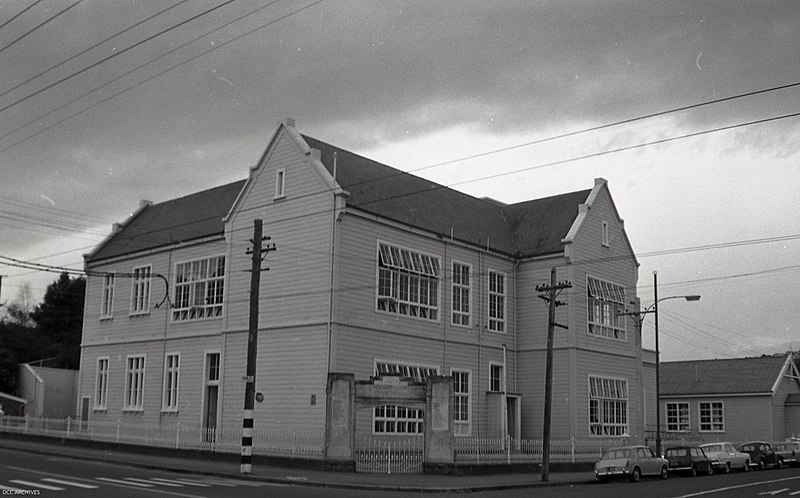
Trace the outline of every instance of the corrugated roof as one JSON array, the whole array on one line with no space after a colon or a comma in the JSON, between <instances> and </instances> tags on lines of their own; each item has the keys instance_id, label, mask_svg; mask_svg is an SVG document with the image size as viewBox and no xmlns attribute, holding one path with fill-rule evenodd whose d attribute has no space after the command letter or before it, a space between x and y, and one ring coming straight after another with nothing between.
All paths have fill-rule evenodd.
<instances>
[{"instance_id":1,"label":"corrugated roof","mask_svg":"<svg viewBox=\"0 0 800 498\"><path fill-rule=\"evenodd\" d=\"M91 255L91 260L99 260L145 250L220 234L224 232L223 220L246 181L243 180L146 207L131 219L127 221L120 231L113 235Z\"/></svg>"},{"instance_id":2,"label":"corrugated roof","mask_svg":"<svg viewBox=\"0 0 800 498\"><path fill-rule=\"evenodd\" d=\"M320 151L322 164L333 174L333 154L337 155L336 182L350 194L346 201L349 206L413 227L484 247L516 257L528 257L563 251L562 241L578 214L578 205L586 201L591 190L584 190L505 206L490 199L480 199L374 161L308 136L302 136L309 146ZM246 182L240 181L146 207L126 222L124 227L101 245L88 259L94 261L224 233L223 220Z\"/></svg>"},{"instance_id":3,"label":"corrugated roof","mask_svg":"<svg viewBox=\"0 0 800 498\"><path fill-rule=\"evenodd\" d=\"M770 393L786 361L787 355L776 356L673 362L661 362L660 367L660 391L662 395L698 395L707 394L712 395L758 393Z\"/></svg>"}]
</instances>

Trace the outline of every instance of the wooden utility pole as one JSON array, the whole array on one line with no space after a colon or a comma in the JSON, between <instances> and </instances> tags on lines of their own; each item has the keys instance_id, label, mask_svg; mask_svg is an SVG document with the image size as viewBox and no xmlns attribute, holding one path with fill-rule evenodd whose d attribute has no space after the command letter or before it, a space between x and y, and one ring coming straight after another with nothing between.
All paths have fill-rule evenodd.
<instances>
[{"instance_id":1,"label":"wooden utility pole","mask_svg":"<svg viewBox=\"0 0 800 498\"><path fill-rule=\"evenodd\" d=\"M552 399L553 355L554 330L556 326L567 329L567 326L556 323L555 318L557 306L567 304L556 300L558 296L564 289L573 287L570 282L556 283L556 268L552 268L550 284L537 286L536 291L545 293L538 296L549 303L548 333L547 342L546 365L545 400L544 409L543 438L542 482L549 481L550 442Z\"/></svg>"},{"instance_id":2,"label":"wooden utility pole","mask_svg":"<svg viewBox=\"0 0 800 498\"><path fill-rule=\"evenodd\" d=\"M251 241L253 245L246 253L252 255L249 319L247 359L245 382L245 389L240 473L245 474L250 474L252 470L252 448L254 423L253 418L255 395L255 385L259 310L260 288L260 277L261 271L268 271L261 268L261 263L268 252L275 249L274 243L262 248L262 241L267 241L271 238L262 236L262 219L255 219L253 239Z\"/></svg>"}]
</instances>

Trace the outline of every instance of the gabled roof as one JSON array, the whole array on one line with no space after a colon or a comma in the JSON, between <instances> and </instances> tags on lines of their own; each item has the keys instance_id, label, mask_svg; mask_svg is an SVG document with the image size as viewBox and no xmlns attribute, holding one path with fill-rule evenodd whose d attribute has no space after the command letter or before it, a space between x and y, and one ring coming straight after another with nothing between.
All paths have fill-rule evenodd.
<instances>
[{"instance_id":1,"label":"gabled roof","mask_svg":"<svg viewBox=\"0 0 800 498\"><path fill-rule=\"evenodd\" d=\"M161 203L146 206L126 221L118 232L113 235L86 258L89 260L98 260L217 235L224 233L223 218L227 213L244 184L244 180L232 183Z\"/></svg>"},{"instance_id":2,"label":"gabled roof","mask_svg":"<svg viewBox=\"0 0 800 498\"><path fill-rule=\"evenodd\" d=\"M336 182L349 193L347 205L382 217L449 237L465 242L491 248L496 251L519 257L535 256L563 251L561 240L565 237L578 214L578 205L586 200L592 190L584 190L505 206L490 199L480 199L396 169L336 147L311 137L302 136L310 147L321 151L321 161L333 175L333 156L336 152Z\"/></svg>"},{"instance_id":3,"label":"gabled roof","mask_svg":"<svg viewBox=\"0 0 800 498\"><path fill-rule=\"evenodd\" d=\"M660 362L660 392L662 396L701 395L772 394L779 384L787 368L792 368L791 356L783 355L759 357L672 362Z\"/></svg>"},{"instance_id":4,"label":"gabled roof","mask_svg":"<svg viewBox=\"0 0 800 498\"><path fill-rule=\"evenodd\" d=\"M307 146L320 151L320 160L329 173L334 174L334 152L336 156L336 183L348 193L347 206L405 225L516 257L529 257L558 253L564 250L563 241L578 216L579 206L587 200L593 190L585 190L508 205L489 199L480 199L366 158L311 137L298 135L291 126L291 136L297 141L305 141ZM144 206L86 257L86 261L94 261L223 234L224 221L245 185L244 180L157 204Z\"/></svg>"}]
</instances>

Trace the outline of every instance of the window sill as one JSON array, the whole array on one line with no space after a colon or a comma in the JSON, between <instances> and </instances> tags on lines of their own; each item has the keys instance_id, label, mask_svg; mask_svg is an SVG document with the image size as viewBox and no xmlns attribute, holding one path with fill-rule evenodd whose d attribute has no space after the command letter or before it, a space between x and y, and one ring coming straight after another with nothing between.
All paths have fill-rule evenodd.
<instances>
[{"instance_id":1,"label":"window sill","mask_svg":"<svg viewBox=\"0 0 800 498\"><path fill-rule=\"evenodd\" d=\"M103 322L112 321L114 317L112 316L101 316L99 319L99 321Z\"/></svg>"},{"instance_id":2,"label":"window sill","mask_svg":"<svg viewBox=\"0 0 800 498\"><path fill-rule=\"evenodd\" d=\"M123 414L140 414L144 412L144 408L123 408L122 411Z\"/></svg>"},{"instance_id":3,"label":"window sill","mask_svg":"<svg viewBox=\"0 0 800 498\"><path fill-rule=\"evenodd\" d=\"M177 408L173 409L162 408L161 413L161 414L166 415L178 415L179 411Z\"/></svg>"},{"instance_id":4,"label":"window sill","mask_svg":"<svg viewBox=\"0 0 800 498\"><path fill-rule=\"evenodd\" d=\"M93 410L93 412L98 413L103 413L107 412L107 408L105 407L94 407Z\"/></svg>"},{"instance_id":5,"label":"window sill","mask_svg":"<svg viewBox=\"0 0 800 498\"><path fill-rule=\"evenodd\" d=\"M129 318L131 319L135 319L149 317L150 313L149 311L147 312L143 312L129 313Z\"/></svg>"}]
</instances>

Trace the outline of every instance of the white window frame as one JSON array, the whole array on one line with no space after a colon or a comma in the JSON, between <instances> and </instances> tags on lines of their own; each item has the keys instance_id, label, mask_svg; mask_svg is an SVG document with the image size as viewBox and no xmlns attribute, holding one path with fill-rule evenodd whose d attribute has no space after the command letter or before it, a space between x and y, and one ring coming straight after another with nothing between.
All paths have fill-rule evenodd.
<instances>
[{"instance_id":1,"label":"white window frame","mask_svg":"<svg viewBox=\"0 0 800 498\"><path fill-rule=\"evenodd\" d=\"M145 265L133 268L132 273L130 315L142 315L149 314L151 282L152 274L152 265Z\"/></svg>"},{"instance_id":2,"label":"white window frame","mask_svg":"<svg viewBox=\"0 0 800 498\"><path fill-rule=\"evenodd\" d=\"M123 400L123 411L134 411L139 412L144 410L144 390L146 359L146 355L142 354L126 355L125 372L125 388Z\"/></svg>"},{"instance_id":3,"label":"white window frame","mask_svg":"<svg viewBox=\"0 0 800 498\"><path fill-rule=\"evenodd\" d=\"M587 327L587 335L624 342L628 342L626 318L624 314L625 310L625 286L588 275L586 279Z\"/></svg>"},{"instance_id":4,"label":"white window frame","mask_svg":"<svg viewBox=\"0 0 800 498\"><path fill-rule=\"evenodd\" d=\"M373 371L375 376L390 375L396 374L403 378L408 378L418 382L425 382L427 376L434 375L439 375L440 370L438 366L422 364L416 364L400 361L380 359L374 359L373 364Z\"/></svg>"},{"instance_id":5,"label":"white window frame","mask_svg":"<svg viewBox=\"0 0 800 498\"><path fill-rule=\"evenodd\" d=\"M110 363L110 358L107 356L101 356L96 358L96 370L94 395L94 411L103 411L107 410L108 387L108 383ZM105 368L101 368L103 364Z\"/></svg>"},{"instance_id":6,"label":"white window frame","mask_svg":"<svg viewBox=\"0 0 800 498\"><path fill-rule=\"evenodd\" d=\"M453 414L454 422L454 435L457 437L467 437L471 436L472 417L471 418L472 404L472 370L464 369L451 368L451 372L454 382L454 388L453 392L454 398ZM465 412L459 411L459 400L464 400L465 404ZM462 375L466 375L466 383L460 382L458 377ZM461 389L465 387L466 393Z\"/></svg>"},{"instance_id":7,"label":"white window frame","mask_svg":"<svg viewBox=\"0 0 800 498\"><path fill-rule=\"evenodd\" d=\"M607 221L602 221L601 226L601 244L606 247L610 247L610 242L609 225Z\"/></svg>"},{"instance_id":8,"label":"white window frame","mask_svg":"<svg viewBox=\"0 0 800 498\"><path fill-rule=\"evenodd\" d=\"M376 288L375 311L429 322L439 322L439 306L442 275L440 257L384 241L378 240L376 250Z\"/></svg>"},{"instance_id":9,"label":"white window frame","mask_svg":"<svg viewBox=\"0 0 800 498\"><path fill-rule=\"evenodd\" d=\"M504 377L505 375L503 363L489 362L489 392L504 392ZM499 375L496 379L493 374L494 373L494 369L498 369ZM495 387L494 382L496 380L497 384Z\"/></svg>"},{"instance_id":10,"label":"white window frame","mask_svg":"<svg viewBox=\"0 0 800 498\"><path fill-rule=\"evenodd\" d=\"M399 405L382 405L373 407L372 414L372 434L383 436L418 436L422 437L424 434L424 409L407 407Z\"/></svg>"},{"instance_id":11,"label":"white window frame","mask_svg":"<svg viewBox=\"0 0 800 498\"><path fill-rule=\"evenodd\" d=\"M589 374L588 379L588 387L587 398L589 411L588 420L589 437L611 437L615 438L629 435L630 426L629 422L630 400L628 385L628 379L597 374ZM601 391L596 397L592 395L592 379L600 382L599 386ZM595 417L593 417L592 402L596 402ZM612 421L606 421L606 415L611 415ZM619 407L622 403L625 407ZM619 397L621 391L623 396Z\"/></svg>"},{"instance_id":12,"label":"white window frame","mask_svg":"<svg viewBox=\"0 0 800 498\"><path fill-rule=\"evenodd\" d=\"M285 168L281 168L276 170L276 174L275 193L274 199L279 199L286 197L285 185L286 187L286 172Z\"/></svg>"},{"instance_id":13,"label":"white window frame","mask_svg":"<svg viewBox=\"0 0 800 498\"><path fill-rule=\"evenodd\" d=\"M113 307L115 283L115 274L109 273L103 276L103 281L101 305L100 320L113 318Z\"/></svg>"},{"instance_id":14,"label":"white window frame","mask_svg":"<svg viewBox=\"0 0 800 498\"><path fill-rule=\"evenodd\" d=\"M224 314L224 303L227 268L227 261L224 255L217 255L199 258L177 262L174 266L173 288L174 304L172 308L172 322L184 322L222 318ZM202 289L202 296L197 295L199 289ZM212 267L216 273L212 276Z\"/></svg>"},{"instance_id":15,"label":"white window frame","mask_svg":"<svg viewBox=\"0 0 800 498\"><path fill-rule=\"evenodd\" d=\"M507 332L507 300L508 278L507 273L490 269L488 272L487 293L487 309L488 321L487 326L489 331L504 334ZM497 284L494 285L495 289L493 291L493 277L502 277L502 292L496 290ZM500 307L496 302L502 301Z\"/></svg>"},{"instance_id":16,"label":"white window frame","mask_svg":"<svg viewBox=\"0 0 800 498\"><path fill-rule=\"evenodd\" d=\"M164 364L164 382L162 394L162 412L178 412L180 380L180 370L181 356L179 352L170 352L165 355ZM170 359L175 359L175 363L171 363Z\"/></svg>"},{"instance_id":17,"label":"white window frame","mask_svg":"<svg viewBox=\"0 0 800 498\"><path fill-rule=\"evenodd\" d=\"M706 401L698 402L698 424L699 432L704 433L725 433L725 427L724 402L720 400L714 400L712 401ZM703 413L704 409L704 405L708 405L708 422L704 424L704 418ZM719 405L719 420L715 422L714 405ZM707 429L703 429L704 425L708 427ZM719 428L714 428L715 426L719 426Z\"/></svg>"},{"instance_id":18,"label":"white window frame","mask_svg":"<svg viewBox=\"0 0 800 498\"><path fill-rule=\"evenodd\" d=\"M691 428L690 403L688 402L665 402L666 428L667 432L680 433L685 433L690 432Z\"/></svg>"},{"instance_id":19,"label":"white window frame","mask_svg":"<svg viewBox=\"0 0 800 498\"><path fill-rule=\"evenodd\" d=\"M470 327L471 323L472 295L471 291L472 271L472 265L456 260L452 260L451 265L451 324L455 326L464 327ZM466 269L466 275L462 272Z\"/></svg>"}]
</instances>

